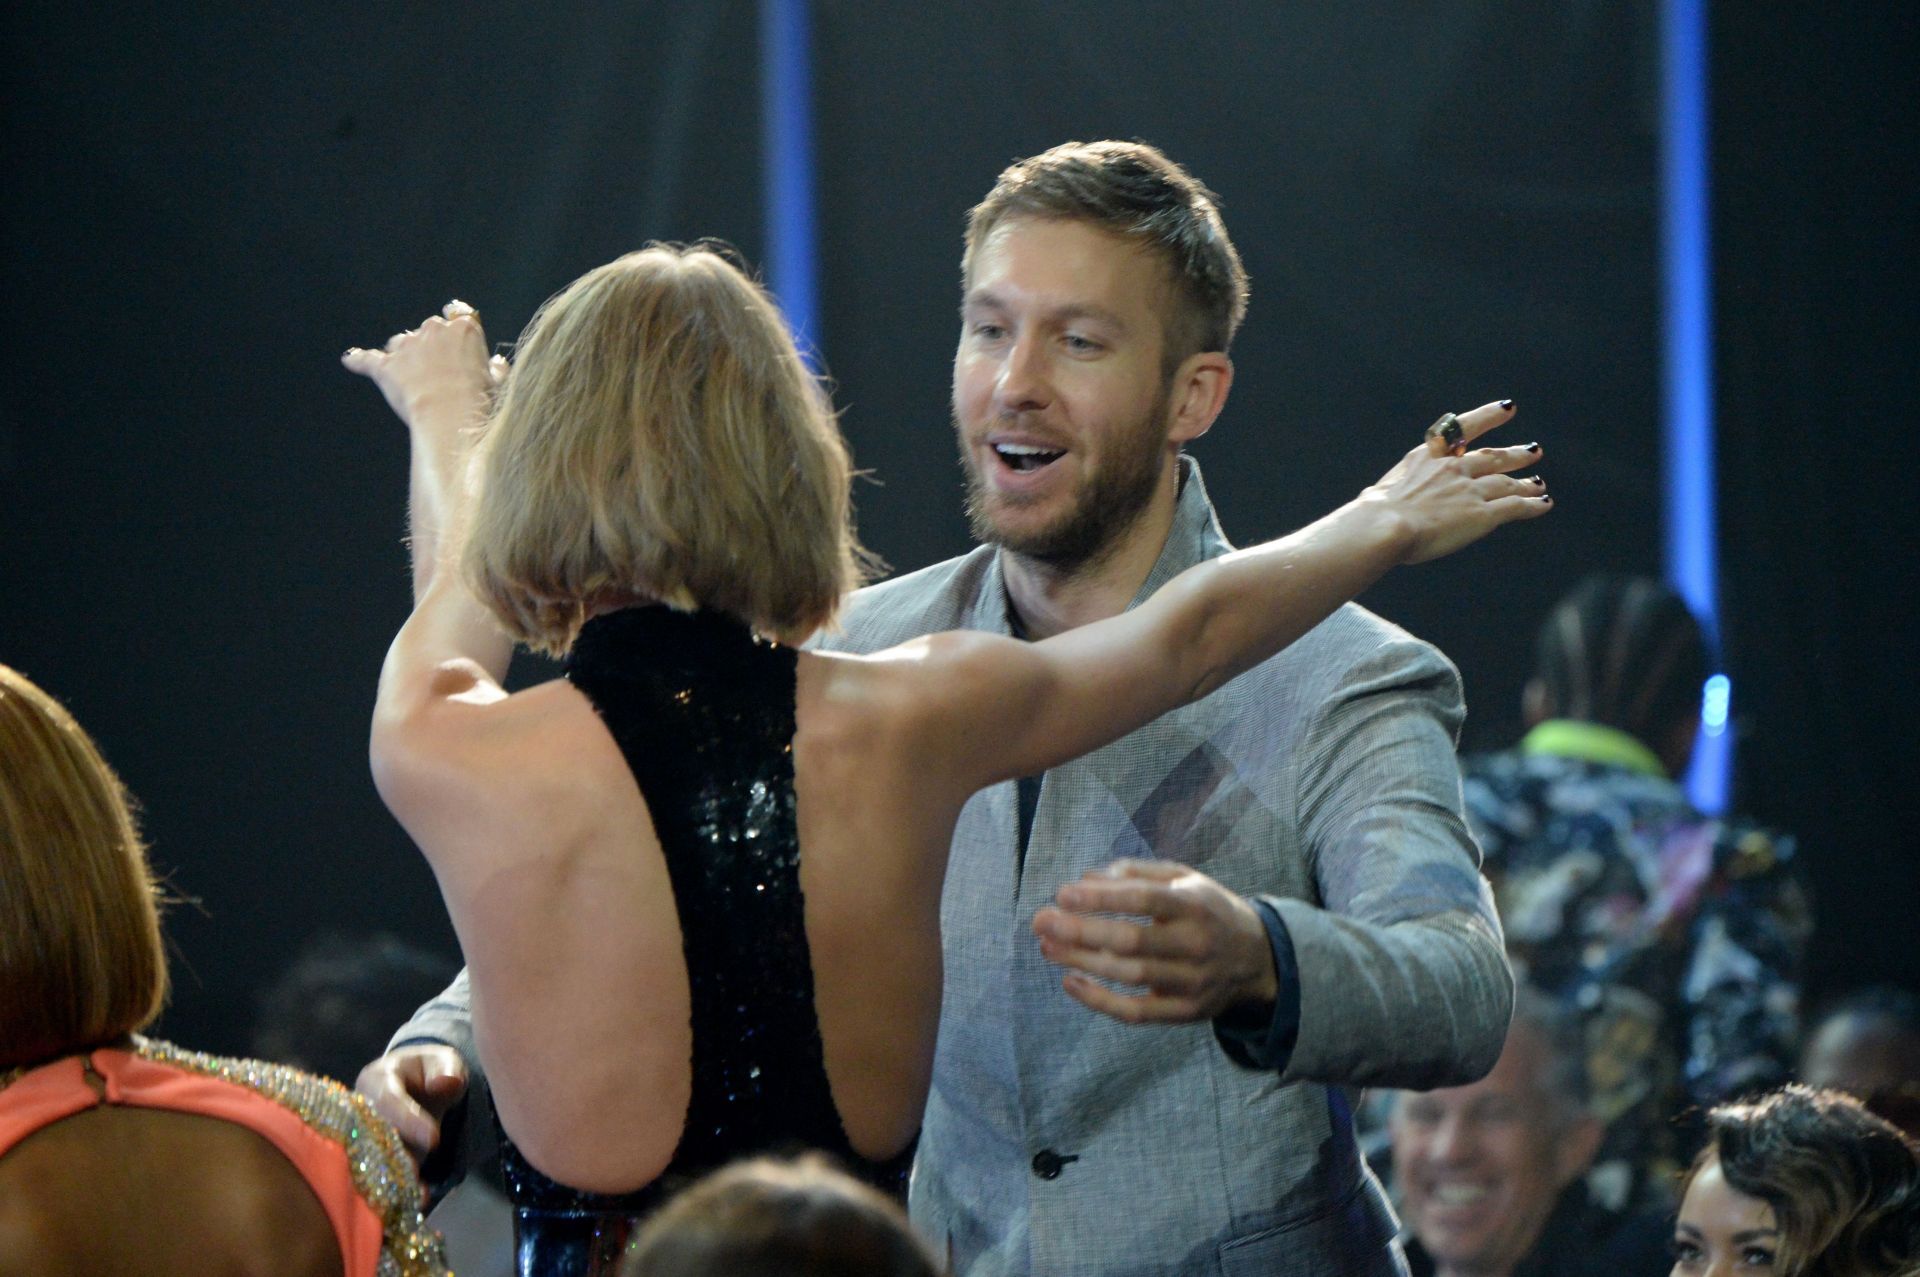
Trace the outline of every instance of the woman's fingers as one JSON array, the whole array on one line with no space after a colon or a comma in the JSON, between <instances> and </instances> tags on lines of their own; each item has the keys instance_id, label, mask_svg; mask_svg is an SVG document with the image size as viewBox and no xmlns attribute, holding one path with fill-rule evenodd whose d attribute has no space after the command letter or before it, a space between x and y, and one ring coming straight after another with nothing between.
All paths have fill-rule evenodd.
<instances>
[{"instance_id":1,"label":"woman's fingers","mask_svg":"<svg viewBox=\"0 0 1920 1277\"><path fill-rule=\"evenodd\" d=\"M1518 410L1511 398L1482 405L1465 413L1458 414L1458 419L1462 428L1465 442L1470 443L1482 435L1512 419Z\"/></svg>"},{"instance_id":2,"label":"woman's fingers","mask_svg":"<svg viewBox=\"0 0 1920 1277\"><path fill-rule=\"evenodd\" d=\"M1552 495L1543 493L1538 495L1518 495L1498 498L1487 503L1487 508L1496 518L1497 522L1502 523L1541 517L1554 508Z\"/></svg>"},{"instance_id":3,"label":"woman's fingers","mask_svg":"<svg viewBox=\"0 0 1920 1277\"><path fill-rule=\"evenodd\" d=\"M1484 405L1464 413L1444 413L1427 431L1424 446L1428 454L1435 457L1458 456L1464 454L1472 440L1510 419L1516 412L1513 400L1507 399Z\"/></svg>"},{"instance_id":4,"label":"woman's fingers","mask_svg":"<svg viewBox=\"0 0 1920 1277\"><path fill-rule=\"evenodd\" d=\"M1462 467L1468 475L1476 477L1509 472L1538 463L1545 457L1539 443L1511 447L1475 449L1461 457Z\"/></svg>"},{"instance_id":5,"label":"woman's fingers","mask_svg":"<svg viewBox=\"0 0 1920 1277\"><path fill-rule=\"evenodd\" d=\"M1537 497L1543 495L1547 490L1544 478L1537 475L1520 477L1496 474L1484 476L1471 481L1474 490L1484 499L1489 501L1508 496Z\"/></svg>"},{"instance_id":6,"label":"woman's fingers","mask_svg":"<svg viewBox=\"0 0 1920 1277\"><path fill-rule=\"evenodd\" d=\"M355 347L347 350L341 357L341 362L349 371L360 375L371 376L375 373L386 358L385 352L380 350L371 350Z\"/></svg>"}]
</instances>

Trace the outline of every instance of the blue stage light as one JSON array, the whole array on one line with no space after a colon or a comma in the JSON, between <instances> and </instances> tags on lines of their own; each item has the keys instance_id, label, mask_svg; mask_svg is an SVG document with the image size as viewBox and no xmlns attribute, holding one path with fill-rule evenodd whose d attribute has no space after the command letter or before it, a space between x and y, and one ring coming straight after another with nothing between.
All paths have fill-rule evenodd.
<instances>
[{"instance_id":1,"label":"blue stage light","mask_svg":"<svg viewBox=\"0 0 1920 1277\"><path fill-rule=\"evenodd\" d=\"M1706 0L1665 0L1662 16L1663 89L1662 200L1665 319L1665 519L1667 576L1716 642L1719 634L1715 488ZM1703 718L1703 729L1686 781L1691 800L1702 810L1717 815L1727 808L1734 742L1723 714L1717 723Z\"/></svg>"},{"instance_id":2,"label":"blue stage light","mask_svg":"<svg viewBox=\"0 0 1920 1277\"><path fill-rule=\"evenodd\" d=\"M1706 680L1703 690L1701 717L1704 732L1709 738L1718 737L1725 732L1730 718L1731 681L1725 674L1716 674Z\"/></svg>"},{"instance_id":3,"label":"blue stage light","mask_svg":"<svg viewBox=\"0 0 1920 1277\"><path fill-rule=\"evenodd\" d=\"M766 278L803 353L813 362L818 336L813 117L811 75L811 26L808 0L761 0L760 17L763 195Z\"/></svg>"}]
</instances>

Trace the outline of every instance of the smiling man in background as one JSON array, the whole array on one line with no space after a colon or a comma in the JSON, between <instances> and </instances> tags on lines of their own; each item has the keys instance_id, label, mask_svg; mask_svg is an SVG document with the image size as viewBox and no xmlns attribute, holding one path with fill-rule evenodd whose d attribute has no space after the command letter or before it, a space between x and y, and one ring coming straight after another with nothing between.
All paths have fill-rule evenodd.
<instances>
[{"instance_id":1,"label":"smiling man in background","mask_svg":"<svg viewBox=\"0 0 1920 1277\"><path fill-rule=\"evenodd\" d=\"M1658 1214L1628 1215L1605 1211L1590 1201L1582 1180L1600 1147L1605 1128L1587 1109L1585 1044L1576 1018L1545 995L1522 985L1504 1050L1488 1076L1466 1086L1398 1095L1390 1122L1394 1182L1411 1239L1407 1247L1413 1277L1607 1277L1658 1272L1668 1263L1666 1219Z\"/></svg>"}]
</instances>

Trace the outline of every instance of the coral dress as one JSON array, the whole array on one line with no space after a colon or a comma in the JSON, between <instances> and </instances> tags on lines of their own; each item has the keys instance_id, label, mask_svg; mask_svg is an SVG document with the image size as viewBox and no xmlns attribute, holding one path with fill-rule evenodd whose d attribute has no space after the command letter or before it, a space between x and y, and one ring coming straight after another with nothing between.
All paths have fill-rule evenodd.
<instances>
[{"instance_id":1,"label":"coral dress","mask_svg":"<svg viewBox=\"0 0 1920 1277\"><path fill-rule=\"evenodd\" d=\"M135 1037L131 1049L105 1048L57 1059L0 1082L0 1158L33 1133L101 1104L198 1114L234 1123L263 1136L290 1161L318 1198L338 1242L347 1277L421 1277L448 1273L439 1238L425 1224L420 1187L400 1139L363 1099L337 1083L285 1066L210 1056Z\"/></svg>"}]
</instances>

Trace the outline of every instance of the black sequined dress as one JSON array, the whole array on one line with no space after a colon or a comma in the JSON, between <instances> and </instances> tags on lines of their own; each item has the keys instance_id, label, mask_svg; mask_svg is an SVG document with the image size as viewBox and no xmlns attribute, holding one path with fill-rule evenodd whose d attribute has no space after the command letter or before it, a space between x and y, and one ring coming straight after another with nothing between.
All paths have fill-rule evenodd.
<instances>
[{"instance_id":1,"label":"black sequined dress","mask_svg":"<svg viewBox=\"0 0 1920 1277\"><path fill-rule=\"evenodd\" d=\"M816 1014L801 892L793 765L796 652L756 638L739 622L716 613L687 614L656 606L607 613L586 623L567 662L566 675L591 701L631 767L663 847L683 934L692 1008L692 1089L683 1134L665 1174L644 1189L618 1196L581 1192L557 1183L528 1164L502 1131L503 1170L516 1213L517 1271L551 1277L612 1274L637 1222L679 1187L741 1155L806 1148L827 1151L849 1170L897 1196L903 1192L910 1151L884 1165L861 1158L850 1146L830 1094Z\"/></svg>"}]
</instances>

